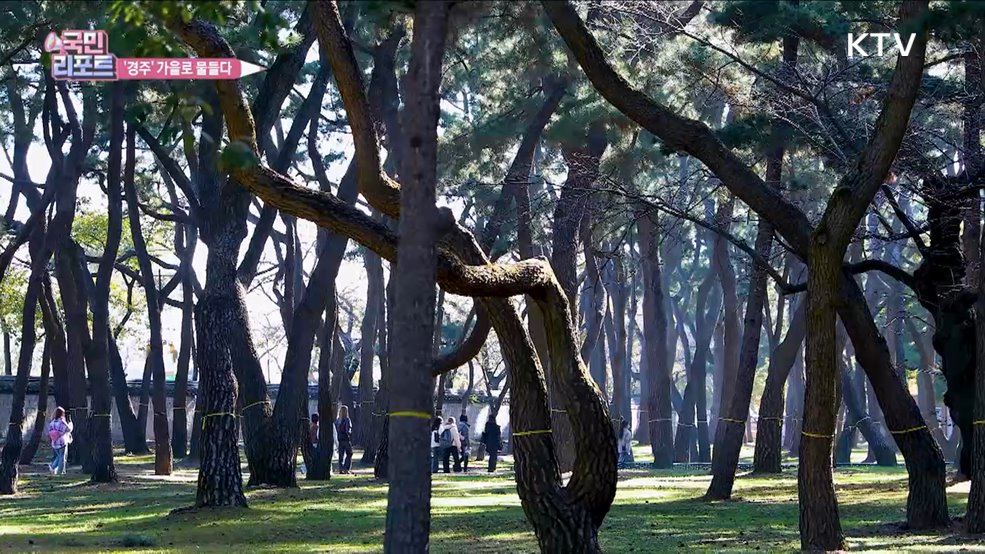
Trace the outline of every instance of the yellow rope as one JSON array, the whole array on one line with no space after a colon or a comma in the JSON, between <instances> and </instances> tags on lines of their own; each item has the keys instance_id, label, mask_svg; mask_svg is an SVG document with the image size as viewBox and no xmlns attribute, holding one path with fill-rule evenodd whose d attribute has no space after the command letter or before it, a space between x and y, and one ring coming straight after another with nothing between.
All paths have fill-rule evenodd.
<instances>
[{"instance_id":1,"label":"yellow rope","mask_svg":"<svg viewBox=\"0 0 985 554\"><path fill-rule=\"evenodd\" d=\"M890 430L890 433L894 435L899 435L917 431L927 429L927 425L922 425L915 427L897 431Z\"/></svg>"},{"instance_id":2,"label":"yellow rope","mask_svg":"<svg viewBox=\"0 0 985 554\"><path fill-rule=\"evenodd\" d=\"M392 417L413 417L426 419L430 420L433 416L432 414L426 412L420 411L397 411L395 412L391 412L388 414Z\"/></svg>"},{"instance_id":3,"label":"yellow rope","mask_svg":"<svg viewBox=\"0 0 985 554\"><path fill-rule=\"evenodd\" d=\"M669 421L673 421L673 419L671 418L659 418L657 419L652 419L648 420L648 423L656 422Z\"/></svg>"},{"instance_id":4,"label":"yellow rope","mask_svg":"<svg viewBox=\"0 0 985 554\"><path fill-rule=\"evenodd\" d=\"M240 414L244 412L248 409L254 406L266 403L268 404L271 402L268 400L261 400L252 403L244 407L240 410Z\"/></svg>"},{"instance_id":5,"label":"yellow rope","mask_svg":"<svg viewBox=\"0 0 985 554\"><path fill-rule=\"evenodd\" d=\"M102 414L95 414L95 413L90 416L91 417L111 417L111 415L110 413Z\"/></svg>"},{"instance_id":6,"label":"yellow rope","mask_svg":"<svg viewBox=\"0 0 985 554\"><path fill-rule=\"evenodd\" d=\"M566 410L558 409L553 409L552 407L551 412L562 413L567 413L567 411Z\"/></svg>"},{"instance_id":7,"label":"yellow rope","mask_svg":"<svg viewBox=\"0 0 985 554\"><path fill-rule=\"evenodd\" d=\"M541 430L521 431L512 433L512 436L516 437L523 436L535 435L540 434L548 434L552 433L552 429L543 429Z\"/></svg>"},{"instance_id":8,"label":"yellow rope","mask_svg":"<svg viewBox=\"0 0 985 554\"><path fill-rule=\"evenodd\" d=\"M744 424L746 420L742 420L729 418L720 417L719 420L720 421L735 423L740 424Z\"/></svg>"},{"instance_id":9,"label":"yellow rope","mask_svg":"<svg viewBox=\"0 0 985 554\"><path fill-rule=\"evenodd\" d=\"M216 412L218 413L206 414L201 417L202 421L203 429L206 422L206 419L210 417L225 416L229 416L236 417L236 414L231 412Z\"/></svg>"},{"instance_id":10,"label":"yellow rope","mask_svg":"<svg viewBox=\"0 0 985 554\"><path fill-rule=\"evenodd\" d=\"M985 425L985 420L978 420L973 422L973 425Z\"/></svg>"},{"instance_id":11,"label":"yellow rope","mask_svg":"<svg viewBox=\"0 0 985 554\"><path fill-rule=\"evenodd\" d=\"M802 431L801 434L808 437L812 438L825 439L832 439L835 437L832 435L827 435L812 433L806 431Z\"/></svg>"}]
</instances>

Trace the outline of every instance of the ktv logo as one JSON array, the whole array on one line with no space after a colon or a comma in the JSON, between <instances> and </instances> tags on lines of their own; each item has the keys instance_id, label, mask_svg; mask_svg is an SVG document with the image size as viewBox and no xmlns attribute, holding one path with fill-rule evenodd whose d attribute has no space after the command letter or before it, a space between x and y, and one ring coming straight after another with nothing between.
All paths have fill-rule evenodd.
<instances>
[{"instance_id":1,"label":"ktv logo","mask_svg":"<svg viewBox=\"0 0 985 554\"><path fill-rule=\"evenodd\" d=\"M853 58L856 54L865 57L870 55L862 48L862 42L868 39L876 39L876 55L883 56L886 49L885 39L892 37L894 40L900 56L904 57L908 56L912 48L916 34L910 34L909 39L904 47L902 36L898 33L864 33L856 36L852 33L848 33L848 47L847 58ZM871 40L867 41L871 44Z\"/></svg>"}]
</instances>

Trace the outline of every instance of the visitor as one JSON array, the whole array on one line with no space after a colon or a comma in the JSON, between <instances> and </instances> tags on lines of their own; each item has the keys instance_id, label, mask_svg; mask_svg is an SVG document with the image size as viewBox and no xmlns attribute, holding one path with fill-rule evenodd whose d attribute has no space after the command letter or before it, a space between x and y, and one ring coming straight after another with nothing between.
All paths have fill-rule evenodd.
<instances>
[{"instance_id":1,"label":"visitor","mask_svg":"<svg viewBox=\"0 0 985 554\"><path fill-rule=\"evenodd\" d=\"M310 424L308 432L308 440L313 450L317 449L319 441L319 434L320 430L319 425L319 414L313 413L310 417Z\"/></svg>"},{"instance_id":2,"label":"visitor","mask_svg":"<svg viewBox=\"0 0 985 554\"><path fill-rule=\"evenodd\" d=\"M302 455L303 459L310 454L309 453L317 450L319 442L319 435L320 431L319 422L319 415L316 413L312 413L309 420L310 422L306 438L308 444L302 447ZM300 474L306 474L306 464L303 460L299 467Z\"/></svg>"},{"instance_id":3,"label":"visitor","mask_svg":"<svg viewBox=\"0 0 985 554\"><path fill-rule=\"evenodd\" d=\"M440 427L439 442L439 447L442 451L444 472L449 474L449 463L450 457L454 457L454 470L456 473L461 471L461 461L460 456L461 444L461 440L454 417L448 417L445 424Z\"/></svg>"},{"instance_id":4,"label":"visitor","mask_svg":"<svg viewBox=\"0 0 985 554\"><path fill-rule=\"evenodd\" d=\"M629 421L621 418L620 430L618 440L618 462L621 467L634 462L634 458L632 448L632 434Z\"/></svg>"},{"instance_id":5,"label":"visitor","mask_svg":"<svg viewBox=\"0 0 985 554\"><path fill-rule=\"evenodd\" d=\"M498 455L502 448L501 431L493 415L489 415L480 439L485 446L488 457L488 472L491 473L496 470Z\"/></svg>"},{"instance_id":6,"label":"visitor","mask_svg":"<svg viewBox=\"0 0 985 554\"><path fill-rule=\"evenodd\" d=\"M348 416L348 406L342 405L339 410L339 415L336 424L339 457L340 473L345 474L349 474L352 460L351 433L352 431L352 423Z\"/></svg>"},{"instance_id":7,"label":"visitor","mask_svg":"<svg viewBox=\"0 0 985 554\"><path fill-rule=\"evenodd\" d=\"M471 429L469 424L467 415L464 412L460 417L458 425L458 430L461 442L461 451L462 471L467 473L468 467L468 463L471 452L470 437Z\"/></svg>"},{"instance_id":8,"label":"visitor","mask_svg":"<svg viewBox=\"0 0 985 554\"><path fill-rule=\"evenodd\" d=\"M432 473L438 473L439 469L439 461L442 454L440 447L440 429L442 425L442 419L439 417L435 417L432 422L431 433L431 448L432 452L431 469Z\"/></svg>"},{"instance_id":9,"label":"visitor","mask_svg":"<svg viewBox=\"0 0 985 554\"><path fill-rule=\"evenodd\" d=\"M49 465L50 473L55 475L67 473L66 465L68 446L72 441L72 433L74 426L72 422L66 420L66 411L61 407L57 407L55 411L53 420L48 425L47 431L50 439L53 452L53 456L52 461Z\"/></svg>"}]
</instances>

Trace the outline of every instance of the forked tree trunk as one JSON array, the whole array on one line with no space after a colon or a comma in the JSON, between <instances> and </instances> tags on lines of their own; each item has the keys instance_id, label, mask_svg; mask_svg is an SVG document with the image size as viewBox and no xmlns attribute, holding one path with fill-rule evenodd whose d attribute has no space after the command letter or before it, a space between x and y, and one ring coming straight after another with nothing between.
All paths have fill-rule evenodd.
<instances>
[{"instance_id":1,"label":"forked tree trunk","mask_svg":"<svg viewBox=\"0 0 985 554\"><path fill-rule=\"evenodd\" d=\"M705 452L699 447L698 460L692 459L691 445L697 441L701 445L702 441L699 435L707 432L707 410L706 401L707 365L710 352L710 343L720 311L721 297L716 286L715 272L710 267L697 292L695 315L697 321L696 330L696 349L688 375L688 382L685 389L682 412L679 419L674 442L675 446L675 462L685 463L695 461L703 461Z\"/></svg>"},{"instance_id":2,"label":"forked tree trunk","mask_svg":"<svg viewBox=\"0 0 985 554\"><path fill-rule=\"evenodd\" d=\"M599 163L608 145L602 126L596 124L591 126L581 144L564 146L563 155L569 169L554 212L552 238L551 265L568 298L568 303L574 321L578 320L577 281L577 251L578 233L593 185L598 176ZM561 385L555 382L553 374L547 376L552 405L552 424L554 441L562 473L573 470L575 455L572 430L566 413L555 398L560 395L555 390Z\"/></svg>"}]
</instances>

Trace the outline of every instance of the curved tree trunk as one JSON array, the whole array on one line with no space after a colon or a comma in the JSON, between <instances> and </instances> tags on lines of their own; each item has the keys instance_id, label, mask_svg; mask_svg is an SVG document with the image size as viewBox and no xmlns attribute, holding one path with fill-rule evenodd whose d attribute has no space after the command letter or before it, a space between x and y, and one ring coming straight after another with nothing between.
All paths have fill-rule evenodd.
<instances>
[{"instance_id":1,"label":"curved tree trunk","mask_svg":"<svg viewBox=\"0 0 985 554\"><path fill-rule=\"evenodd\" d=\"M180 342L174 388L172 432L171 442L174 457L180 459L188 456L188 403L187 398L189 371L193 348L194 328L194 296L193 283L194 271L192 264L197 241L194 228L190 225L180 225L175 230L176 249L182 261L180 265L182 294L182 315L180 331Z\"/></svg>"},{"instance_id":2,"label":"curved tree trunk","mask_svg":"<svg viewBox=\"0 0 985 554\"><path fill-rule=\"evenodd\" d=\"M148 319L150 331L149 351L148 355L152 381L153 422L155 446L155 475L170 475L172 471L172 454L167 410L162 329L159 296L152 265L142 231L136 189L133 181L132 164L128 159L128 171L123 183L128 211L130 230L145 292Z\"/></svg>"},{"instance_id":3,"label":"curved tree trunk","mask_svg":"<svg viewBox=\"0 0 985 554\"><path fill-rule=\"evenodd\" d=\"M742 347L740 352L737 371L732 388L724 390L723 409L716 432L712 463L713 478L705 497L712 500L726 499L731 497L752 396L762 331L762 322L767 293L766 270L756 264L751 271L743 330ZM769 260L773 236L772 227L766 220L759 220L754 250L764 259ZM779 165L782 159L782 153L779 159L774 159L767 181L779 182Z\"/></svg>"},{"instance_id":4,"label":"curved tree trunk","mask_svg":"<svg viewBox=\"0 0 985 554\"><path fill-rule=\"evenodd\" d=\"M795 362L799 355L806 332L806 322L805 318L806 302L801 301L796 309L791 305L791 319L786 336L772 353L767 371L767 377L759 408L753 469L754 473L780 473L782 456L782 434L784 427L784 386ZM788 422L787 429L793 427L792 422Z\"/></svg>"},{"instance_id":5,"label":"curved tree trunk","mask_svg":"<svg viewBox=\"0 0 985 554\"><path fill-rule=\"evenodd\" d=\"M47 409L51 362L51 344L46 340L44 345L36 415L32 431L27 443L23 448L19 461L20 465L30 465L37 452L42 439L47 422Z\"/></svg>"},{"instance_id":6,"label":"curved tree trunk","mask_svg":"<svg viewBox=\"0 0 985 554\"><path fill-rule=\"evenodd\" d=\"M32 260L32 267L24 300L24 307L22 313L22 324L20 350L12 400L10 419L6 434L6 440L0 452L0 494L6 495L18 493L18 466L23 446L23 423L25 416L25 399L36 339L35 318L42 282L47 279L47 262L51 255L50 247L46 244L44 226L40 225L35 231L31 240Z\"/></svg>"}]
</instances>

